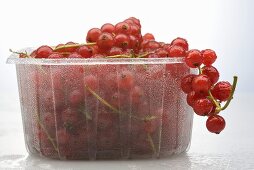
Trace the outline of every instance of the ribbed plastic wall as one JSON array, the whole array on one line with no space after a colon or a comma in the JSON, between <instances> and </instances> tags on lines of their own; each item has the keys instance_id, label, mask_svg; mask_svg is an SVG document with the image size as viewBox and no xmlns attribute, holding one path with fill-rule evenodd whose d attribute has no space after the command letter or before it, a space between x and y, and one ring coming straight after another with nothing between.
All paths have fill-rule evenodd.
<instances>
[{"instance_id":1,"label":"ribbed plastic wall","mask_svg":"<svg viewBox=\"0 0 254 170\"><path fill-rule=\"evenodd\" d=\"M163 157L183 152L187 150L190 144L192 127L193 115L192 111L186 102L186 95L180 90L180 82L182 77L192 71L182 63L169 63L167 64L111 64L89 65L57 65L23 64L16 64L25 139L27 148L30 154L36 154L50 158L67 160L86 159L94 160L97 159L120 159L153 158Z\"/></svg>"}]
</instances>

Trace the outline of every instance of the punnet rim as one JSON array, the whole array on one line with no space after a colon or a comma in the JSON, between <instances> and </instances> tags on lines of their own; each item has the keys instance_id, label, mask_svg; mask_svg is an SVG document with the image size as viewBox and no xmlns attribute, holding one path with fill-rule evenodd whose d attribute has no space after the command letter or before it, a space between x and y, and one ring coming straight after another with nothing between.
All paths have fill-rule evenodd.
<instances>
[{"instance_id":1,"label":"punnet rim","mask_svg":"<svg viewBox=\"0 0 254 170\"><path fill-rule=\"evenodd\" d=\"M167 64L184 63L184 57L166 58L90 58L84 59L74 58L54 59L47 59L27 58L19 58L18 54L13 54L9 56L6 62L8 64L21 64L42 65L103 65L112 64L112 65L121 64ZM30 53L36 48L26 48L19 50L19 52L25 52Z\"/></svg>"}]
</instances>

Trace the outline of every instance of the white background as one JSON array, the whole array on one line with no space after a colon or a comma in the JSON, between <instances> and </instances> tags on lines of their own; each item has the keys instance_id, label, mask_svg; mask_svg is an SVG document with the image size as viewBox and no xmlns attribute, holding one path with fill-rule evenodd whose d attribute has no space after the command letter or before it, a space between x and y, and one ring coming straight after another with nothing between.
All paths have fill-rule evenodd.
<instances>
[{"instance_id":1,"label":"white background","mask_svg":"<svg viewBox=\"0 0 254 170\"><path fill-rule=\"evenodd\" d=\"M253 129L252 121L254 117L253 111L254 83L253 77L254 49L254 1L250 0L185 0L171 1L167 0L141 1L136 0L120 1L107 0L71 1L59 1L45 0L41 1L27 0L8 0L0 2L0 121L0 168L17 161L15 156L9 159L9 155L15 155L25 163L19 165L24 168L36 159L23 157L26 153L22 136L22 130L15 70L15 66L4 64L9 54L9 48L16 50L26 47L37 47L44 44L53 45L70 41L79 42L84 42L87 31L93 27L98 27L107 22L114 24L131 16L135 16L141 20L143 33L152 32L158 41L168 42L179 36L187 38L191 48L196 48L200 49L211 48L217 52L218 59L215 65L221 73L221 78L232 82L232 75L239 75L239 82L234 100L231 107L225 112L225 117L228 121L228 126L224 133L216 136L208 133L204 125L205 120L195 116L192 146L187 156L156 162L160 165L168 161L173 161L169 164L174 168L183 166L188 169L192 167L201 168L207 164L199 164L199 160L202 163L202 158L207 156L207 160L203 161L212 167L218 163L219 168L254 167L253 156L254 152ZM142 162L132 163L129 167L123 163L124 168L146 167ZM105 164L110 167L112 163L108 162L106 164L100 163L102 168ZM43 165L49 162L38 161ZM218 161L213 161L214 156ZM86 166L92 168L92 164ZM52 163L55 167L59 165ZM243 160L239 159L243 156Z\"/></svg>"}]
</instances>

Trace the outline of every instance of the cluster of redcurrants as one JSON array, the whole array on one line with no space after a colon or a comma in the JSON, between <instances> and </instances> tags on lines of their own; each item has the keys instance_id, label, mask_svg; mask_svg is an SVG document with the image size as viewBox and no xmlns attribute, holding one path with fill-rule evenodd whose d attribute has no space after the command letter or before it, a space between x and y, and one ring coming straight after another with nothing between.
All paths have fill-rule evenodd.
<instances>
[{"instance_id":1,"label":"cluster of redcurrants","mask_svg":"<svg viewBox=\"0 0 254 170\"><path fill-rule=\"evenodd\" d=\"M133 17L132 17L125 20L114 25L108 23L104 24L101 28L93 28L88 31L86 38L87 44L80 44L72 42L69 42L65 44L60 44L53 48L49 46L45 45L38 48L29 55L25 53L20 53L20 58L32 57L33 58L49 58L53 59L64 58L89 58L120 57L118 58L129 57L157 58L172 57L181 57L185 56L188 49L188 44L186 40L182 38L178 38L174 39L171 43L157 42L154 37L152 33L147 33L142 36L141 32L141 28L140 21Z\"/></svg>"},{"instance_id":2,"label":"cluster of redcurrants","mask_svg":"<svg viewBox=\"0 0 254 170\"><path fill-rule=\"evenodd\" d=\"M196 50L192 50L188 51L185 60L187 65L192 68L199 68L199 75L190 74L186 76L182 79L181 86L182 90L187 94L187 102L193 109L196 114L202 116L208 116L206 124L207 129L211 132L219 134L225 127L225 122L224 118L218 115L220 111L226 109L232 97L235 88L229 82L225 81L216 82L219 80L219 74L218 70L211 65L216 61L217 57L216 53L212 49L207 49L202 51ZM225 102L226 100L227 102L224 107L221 107L221 102ZM205 66L201 67L202 63Z\"/></svg>"}]
</instances>

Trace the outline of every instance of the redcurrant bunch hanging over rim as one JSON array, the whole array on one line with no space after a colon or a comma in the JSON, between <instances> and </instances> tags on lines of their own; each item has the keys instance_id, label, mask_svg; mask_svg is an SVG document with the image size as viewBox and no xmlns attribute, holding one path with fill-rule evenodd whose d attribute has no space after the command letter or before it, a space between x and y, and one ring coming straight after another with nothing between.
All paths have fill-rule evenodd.
<instances>
[{"instance_id":1,"label":"redcurrant bunch hanging over rim","mask_svg":"<svg viewBox=\"0 0 254 170\"><path fill-rule=\"evenodd\" d=\"M199 68L199 74L195 75L191 74L184 77L181 82L181 87L183 92L187 94L187 102L193 109L196 114L202 116L209 116L206 122L206 126L209 131L213 133L219 134L225 127L225 121L223 117L218 115L219 113L227 108L233 98L237 82L237 76L234 76L232 86L228 81L223 81L217 82L219 79L219 73L217 69L212 65L215 61L217 57L216 53L212 49L207 49L202 51L196 50L191 50L187 52L185 59L187 65L192 68ZM223 107L222 102L226 102Z\"/></svg>"}]
</instances>

